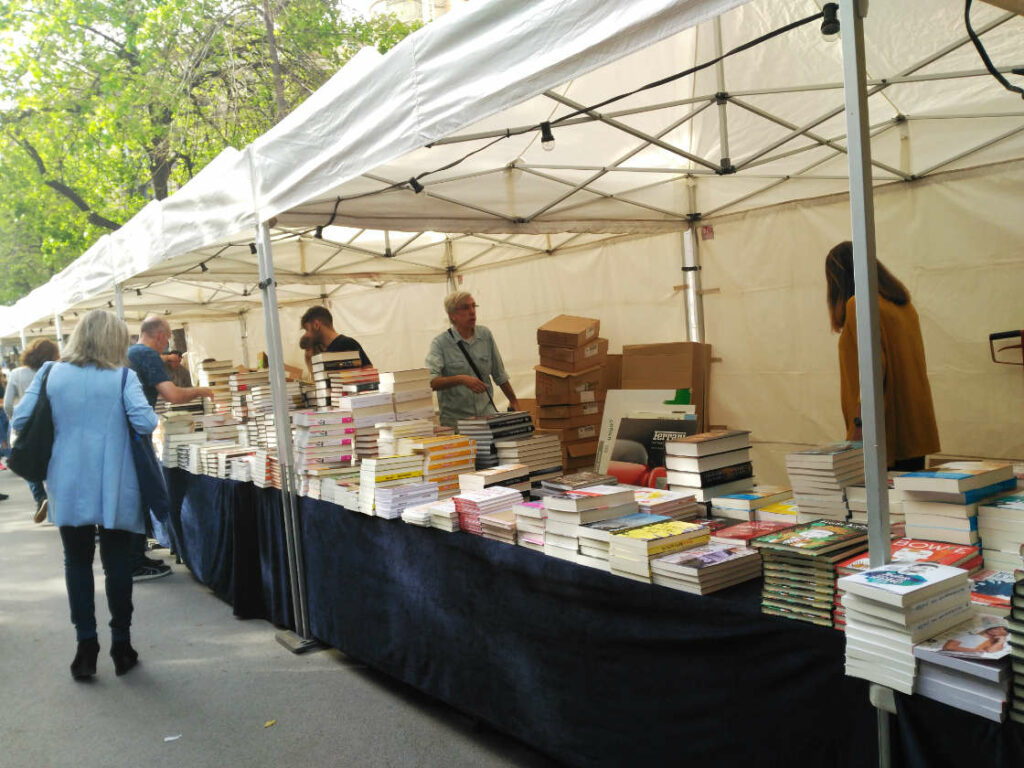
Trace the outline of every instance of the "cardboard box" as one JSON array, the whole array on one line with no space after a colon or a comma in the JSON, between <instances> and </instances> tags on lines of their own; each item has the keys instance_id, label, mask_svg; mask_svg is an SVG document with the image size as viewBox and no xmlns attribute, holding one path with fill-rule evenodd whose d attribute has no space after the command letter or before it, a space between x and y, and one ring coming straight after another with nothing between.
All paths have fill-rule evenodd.
<instances>
[{"instance_id":1,"label":"cardboard box","mask_svg":"<svg viewBox=\"0 0 1024 768\"><path fill-rule=\"evenodd\" d=\"M711 346L694 342L680 342L663 344L629 345L623 347L622 378L622 389L671 389L690 388L691 403L695 406L700 429L705 430L711 353Z\"/></svg>"},{"instance_id":2,"label":"cardboard box","mask_svg":"<svg viewBox=\"0 0 1024 768\"><path fill-rule=\"evenodd\" d=\"M591 442L595 442L595 447L594 452L596 452L596 442L598 437L599 427L596 425L590 425L578 427L573 427L561 429L553 429L545 425L543 428L546 432L554 432L558 433L563 446L573 443L577 443L582 441Z\"/></svg>"},{"instance_id":3,"label":"cardboard box","mask_svg":"<svg viewBox=\"0 0 1024 768\"><path fill-rule=\"evenodd\" d=\"M607 390L622 389L622 370L623 354L609 354L606 356L605 371L605 381L604 388Z\"/></svg>"},{"instance_id":4,"label":"cardboard box","mask_svg":"<svg viewBox=\"0 0 1024 768\"><path fill-rule=\"evenodd\" d=\"M604 400L603 379L603 370L597 367L576 373L567 372L536 365L536 397L538 405L543 406L549 405L591 403Z\"/></svg>"},{"instance_id":5,"label":"cardboard box","mask_svg":"<svg viewBox=\"0 0 1024 768\"><path fill-rule=\"evenodd\" d=\"M543 345L539 346L540 365L570 372L575 372L604 364L607 358L608 340L599 338L580 347L563 347Z\"/></svg>"},{"instance_id":6,"label":"cardboard box","mask_svg":"<svg viewBox=\"0 0 1024 768\"><path fill-rule=\"evenodd\" d=\"M532 422L536 425L538 424L540 416L539 408L535 399L519 398L518 401L520 410L530 413Z\"/></svg>"},{"instance_id":7,"label":"cardboard box","mask_svg":"<svg viewBox=\"0 0 1024 768\"><path fill-rule=\"evenodd\" d=\"M602 420L602 413L600 412L590 415L586 415L574 416L562 419L555 419L541 418L538 424L545 429L559 429L574 428L590 426L599 427Z\"/></svg>"},{"instance_id":8,"label":"cardboard box","mask_svg":"<svg viewBox=\"0 0 1024 768\"><path fill-rule=\"evenodd\" d=\"M537 345L574 348L584 346L598 336L600 321L596 319L565 315L560 315L540 326L537 331Z\"/></svg>"},{"instance_id":9,"label":"cardboard box","mask_svg":"<svg viewBox=\"0 0 1024 768\"><path fill-rule=\"evenodd\" d=\"M600 416L603 411L603 406L601 402L593 402L574 405L562 405L542 406L537 408L537 417L542 420L559 419L568 419L583 416Z\"/></svg>"}]
</instances>

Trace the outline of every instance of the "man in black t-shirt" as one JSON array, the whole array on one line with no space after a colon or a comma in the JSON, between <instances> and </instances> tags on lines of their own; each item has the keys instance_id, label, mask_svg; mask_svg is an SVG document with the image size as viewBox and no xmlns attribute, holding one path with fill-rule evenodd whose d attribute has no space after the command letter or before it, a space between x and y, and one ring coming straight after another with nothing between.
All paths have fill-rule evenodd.
<instances>
[{"instance_id":1,"label":"man in black t-shirt","mask_svg":"<svg viewBox=\"0 0 1024 768\"><path fill-rule=\"evenodd\" d=\"M320 345L326 352L355 351L359 353L362 366L372 366L371 361L357 340L334 331L332 314L325 306L314 306L307 310L302 317L300 323L306 337L314 345Z\"/></svg>"}]
</instances>

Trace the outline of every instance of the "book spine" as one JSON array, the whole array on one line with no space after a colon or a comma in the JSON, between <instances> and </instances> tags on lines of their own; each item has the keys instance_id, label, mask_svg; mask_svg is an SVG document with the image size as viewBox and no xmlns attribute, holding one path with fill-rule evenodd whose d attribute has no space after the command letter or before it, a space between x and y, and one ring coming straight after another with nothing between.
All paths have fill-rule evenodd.
<instances>
[{"instance_id":1,"label":"book spine","mask_svg":"<svg viewBox=\"0 0 1024 768\"><path fill-rule=\"evenodd\" d=\"M751 461L745 463L723 467L718 469L710 470L700 473L700 484L702 488L721 484L737 480L749 478L753 476L753 469Z\"/></svg>"}]
</instances>

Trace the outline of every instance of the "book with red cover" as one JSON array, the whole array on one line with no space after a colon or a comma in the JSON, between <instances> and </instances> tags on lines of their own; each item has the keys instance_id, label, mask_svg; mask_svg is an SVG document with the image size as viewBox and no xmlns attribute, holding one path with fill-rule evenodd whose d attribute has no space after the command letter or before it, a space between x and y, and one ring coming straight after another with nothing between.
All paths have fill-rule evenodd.
<instances>
[{"instance_id":1,"label":"book with red cover","mask_svg":"<svg viewBox=\"0 0 1024 768\"><path fill-rule=\"evenodd\" d=\"M711 542L715 543L730 544L746 546L751 539L797 525L795 518L792 523L769 521L753 521L736 524L713 532Z\"/></svg>"},{"instance_id":2,"label":"book with red cover","mask_svg":"<svg viewBox=\"0 0 1024 768\"><path fill-rule=\"evenodd\" d=\"M970 577L971 587L971 603L1008 610L1010 609L1014 582L1014 574L1010 572L993 570L981 570Z\"/></svg>"},{"instance_id":3,"label":"book with red cover","mask_svg":"<svg viewBox=\"0 0 1024 768\"><path fill-rule=\"evenodd\" d=\"M962 545L906 538L901 538L893 541L891 547L891 562L929 562L958 567L969 570L971 561L979 557L980 552L977 546ZM841 575L847 575L867 570L870 566L869 555L864 552L837 564L837 572Z\"/></svg>"}]
</instances>

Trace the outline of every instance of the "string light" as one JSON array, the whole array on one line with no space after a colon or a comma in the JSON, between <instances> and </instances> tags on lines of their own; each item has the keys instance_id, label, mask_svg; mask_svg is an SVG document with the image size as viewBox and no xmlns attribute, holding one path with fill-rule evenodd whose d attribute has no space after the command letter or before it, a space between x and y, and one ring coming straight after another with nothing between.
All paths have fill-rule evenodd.
<instances>
[{"instance_id":1,"label":"string light","mask_svg":"<svg viewBox=\"0 0 1024 768\"><path fill-rule=\"evenodd\" d=\"M840 23L838 19L838 4L834 2L829 2L824 5L822 9L822 21L820 29L823 37L827 42L833 42L840 37Z\"/></svg>"},{"instance_id":2,"label":"string light","mask_svg":"<svg viewBox=\"0 0 1024 768\"><path fill-rule=\"evenodd\" d=\"M552 131L550 122L545 121L540 124L541 136L541 146L544 151L552 151L555 146L555 140Z\"/></svg>"}]
</instances>

